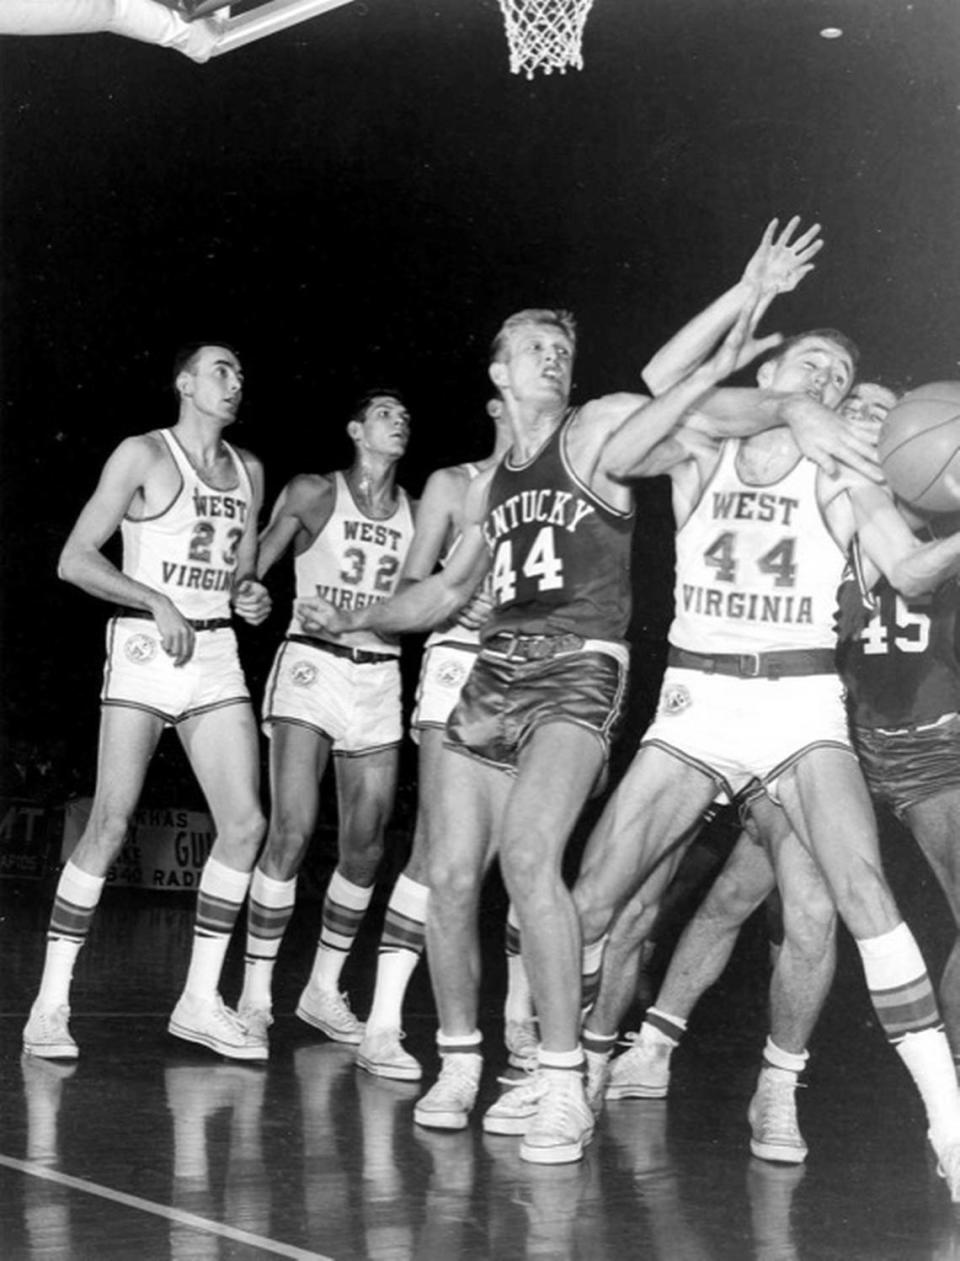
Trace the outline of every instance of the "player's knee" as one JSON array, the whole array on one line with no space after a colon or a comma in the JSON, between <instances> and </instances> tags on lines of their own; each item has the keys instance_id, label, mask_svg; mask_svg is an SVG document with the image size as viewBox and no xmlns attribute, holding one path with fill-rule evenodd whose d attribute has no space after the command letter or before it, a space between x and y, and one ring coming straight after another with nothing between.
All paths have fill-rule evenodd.
<instances>
[{"instance_id":1,"label":"player's knee","mask_svg":"<svg viewBox=\"0 0 960 1261\"><path fill-rule=\"evenodd\" d=\"M107 804L95 804L90 821L83 838L84 847L95 849L100 852L115 853L121 848L131 823L132 812Z\"/></svg>"},{"instance_id":2,"label":"player's knee","mask_svg":"<svg viewBox=\"0 0 960 1261\"><path fill-rule=\"evenodd\" d=\"M747 886L733 874L721 873L709 891L702 905L702 914L717 923L732 926L738 926L743 923L763 899L757 896L757 891ZM771 889L774 882L771 878Z\"/></svg>"},{"instance_id":3,"label":"player's knee","mask_svg":"<svg viewBox=\"0 0 960 1261\"><path fill-rule=\"evenodd\" d=\"M837 916L835 907L829 896L814 894L800 903L785 902L782 910L784 937L794 948L817 959L832 947L835 934Z\"/></svg>"},{"instance_id":4,"label":"player's knee","mask_svg":"<svg viewBox=\"0 0 960 1261\"><path fill-rule=\"evenodd\" d=\"M466 906L474 901L477 894L478 878L472 867L451 861L445 856L434 855L428 865L429 882L431 905Z\"/></svg>"},{"instance_id":5,"label":"player's knee","mask_svg":"<svg viewBox=\"0 0 960 1261\"><path fill-rule=\"evenodd\" d=\"M267 836L266 853L273 859L280 862L299 862L310 840L310 832L303 821L292 815L282 815L272 818Z\"/></svg>"}]
</instances>

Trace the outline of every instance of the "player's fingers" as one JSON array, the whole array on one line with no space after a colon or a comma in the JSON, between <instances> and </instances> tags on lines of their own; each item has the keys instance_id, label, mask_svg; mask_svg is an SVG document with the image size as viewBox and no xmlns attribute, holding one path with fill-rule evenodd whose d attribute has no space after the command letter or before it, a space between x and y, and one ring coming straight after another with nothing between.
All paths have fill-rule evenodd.
<instances>
[{"instance_id":1,"label":"player's fingers","mask_svg":"<svg viewBox=\"0 0 960 1261\"><path fill-rule=\"evenodd\" d=\"M761 238L760 249L769 246L773 240L778 228L779 222L779 218L773 218L767 225Z\"/></svg>"},{"instance_id":2,"label":"player's fingers","mask_svg":"<svg viewBox=\"0 0 960 1261\"><path fill-rule=\"evenodd\" d=\"M792 248L795 250L803 250L819 236L822 226L818 223L814 223L811 227L806 230L793 244ZM817 247L818 249L823 244L822 239Z\"/></svg>"},{"instance_id":3,"label":"player's fingers","mask_svg":"<svg viewBox=\"0 0 960 1261\"><path fill-rule=\"evenodd\" d=\"M790 237L800 223L800 217L794 214L788 222L781 233L778 239L778 244L783 245L788 245Z\"/></svg>"}]
</instances>

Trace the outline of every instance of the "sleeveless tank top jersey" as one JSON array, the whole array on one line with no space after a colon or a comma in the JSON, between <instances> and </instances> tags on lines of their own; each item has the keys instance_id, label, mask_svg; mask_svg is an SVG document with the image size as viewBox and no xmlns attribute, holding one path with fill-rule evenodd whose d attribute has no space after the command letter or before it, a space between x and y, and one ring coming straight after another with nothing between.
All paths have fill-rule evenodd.
<instances>
[{"instance_id":1,"label":"sleeveless tank top jersey","mask_svg":"<svg viewBox=\"0 0 960 1261\"><path fill-rule=\"evenodd\" d=\"M329 519L309 547L295 557L296 598L310 598L318 595L340 608L355 609L384 601L394 592L413 534L413 517L407 494L397 486L397 505L393 514L387 519L372 519L357 505L344 474L338 470L334 475L334 505ZM366 629L338 636L334 642L399 656L399 644ZM301 634L303 629L294 614L287 634Z\"/></svg>"},{"instance_id":2,"label":"sleeveless tank top jersey","mask_svg":"<svg viewBox=\"0 0 960 1261\"><path fill-rule=\"evenodd\" d=\"M471 645L477 645L479 641L479 634L477 630L465 624L465 620L469 621L471 613L475 606L489 597L490 576L488 573L483 582L464 607L450 622L432 631L426 642L426 648L439 643L461 643ZM463 535L458 533L451 540L440 559L441 568L447 564L459 545ZM479 475L479 467L474 463L468 462L463 465L471 482Z\"/></svg>"},{"instance_id":3,"label":"sleeveless tank top jersey","mask_svg":"<svg viewBox=\"0 0 960 1261\"><path fill-rule=\"evenodd\" d=\"M125 575L168 596L181 614L188 619L199 620L231 617L230 598L237 565L237 549L251 510L253 493L247 469L233 448L225 443L236 473L236 487L229 490L213 488L198 475L176 437L167 429L159 433L181 476L181 487L168 507L155 516L138 519L125 517L120 525L123 548L122 570Z\"/></svg>"},{"instance_id":4,"label":"sleeveless tank top jersey","mask_svg":"<svg viewBox=\"0 0 960 1261\"><path fill-rule=\"evenodd\" d=\"M947 713L960 712L960 669L956 641L960 588L956 580L948 581L931 594L908 600L895 591L882 576L871 592L865 594L858 548L855 543L838 595L838 664L847 689L851 722L860 727L894 729L931 722Z\"/></svg>"},{"instance_id":5,"label":"sleeveless tank top jersey","mask_svg":"<svg viewBox=\"0 0 960 1261\"><path fill-rule=\"evenodd\" d=\"M570 413L535 456L522 465L512 465L508 454L498 466L490 484L483 531L493 558L491 579L495 610L480 634L483 641L502 631L542 634L575 633L583 637L619 642L625 637L631 606L630 559L633 512L618 512L598 498L574 473L564 451L566 436L575 413Z\"/></svg>"},{"instance_id":6,"label":"sleeveless tank top jersey","mask_svg":"<svg viewBox=\"0 0 960 1261\"><path fill-rule=\"evenodd\" d=\"M724 442L720 461L689 518L678 532L674 619L668 638L677 647L701 653L738 653L834 647L836 594L844 564L844 555L825 523L817 499L817 466L802 457L781 480L759 487L744 482L737 470L738 440Z\"/></svg>"}]
</instances>

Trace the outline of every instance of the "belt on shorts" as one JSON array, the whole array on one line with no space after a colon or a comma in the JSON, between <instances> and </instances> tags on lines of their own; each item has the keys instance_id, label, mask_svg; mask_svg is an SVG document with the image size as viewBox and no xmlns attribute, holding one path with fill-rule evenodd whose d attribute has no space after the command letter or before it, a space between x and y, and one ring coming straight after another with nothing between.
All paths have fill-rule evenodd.
<instances>
[{"instance_id":1,"label":"belt on shorts","mask_svg":"<svg viewBox=\"0 0 960 1261\"><path fill-rule=\"evenodd\" d=\"M490 637L482 646L484 650L504 657L509 660L545 660L556 656L581 650L585 642L581 636L571 633L552 635L523 634L510 632L500 632Z\"/></svg>"},{"instance_id":2,"label":"belt on shorts","mask_svg":"<svg viewBox=\"0 0 960 1261\"><path fill-rule=\"evenodd\" d=\"M186 619L193 630L201 631L231 628L233 624L231 618L212 618L210 619ZM115 610L115 616L140 619L154 621L153 615L146 611L128 607L118 606Z\"/></svg>"},{"instance_id":3,"label":"belt on shorts","mask_svg":"<svg viewBox=\"0 0 960 1261\"><path fill-rule=\"evenodd\" d=\"M667 665L705 672L744 678L777 678L836 673L835 654L833 648L806 649L737 654L733 653L705 654L690 651L670 645Z\"/></svg>"},{"instance_id":4,"label":"belt on shorts","mask_svg":"<svg viewBox=\"0 0 960 1261\"><path fill-rule=\"evenodd\" d=\"M939 718L924 723L912 724L900 728L890 729L878 727L868 728L856 727L858 731L862 730L868 733L875 733L886 736L908 735L935 729L948 724L959 716L955 712L942 714Z\"/></svg>"},{"instance_id":5,"label":"belt on shorts","mask_svg":"<svg viewBox=\"0 0 960 1261\"><path fill-rule=\"evenodd\" d=\"M304 644L342 658L346 658L357 664L367 664L391 662L399 660L396 654L374 652L345 645L337 644L327 640L298 634L291 634L286 637L287 641Z\"/></svg>"}]
</instances>

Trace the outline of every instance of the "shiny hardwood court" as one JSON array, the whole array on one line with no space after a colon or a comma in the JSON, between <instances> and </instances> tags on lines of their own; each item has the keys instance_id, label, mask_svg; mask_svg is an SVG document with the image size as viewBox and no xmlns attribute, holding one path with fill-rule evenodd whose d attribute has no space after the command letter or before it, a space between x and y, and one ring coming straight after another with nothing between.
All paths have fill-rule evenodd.
<instances>
[{"instance_id":1,"label":"shiny hardwood court","mask_svg":"<svg viewBox=\"0 0 960 1261\"><path fill-rule=\"evenodd\" d=\"M108 891L77 969L72 1027L81 1049L77 1064L56 1064L20 1056L21 1027L39 975L49 890L1 885L4 981L0 991L0 1255L7 1261L215 1261L278 1257L365 1261L484 1261L645 1258L669 1261L960 1261L960 1225L926 1149L922 1114L904 1071L877 1031L847 942L842 944L839 980L817 1034L808 1089L800 1095L800 1119L812 1152L804 1167L775 1166L751 1159L745 1117L764 1033L765 945L760 925L749 926L727 975L696 1011L687 1040L675 1055L674 1085L669 1101L611 1103L583 1163L549 1169L520 1162L516 1140L483 1135L477 1122L465 1133L438 1133L412 1126L412 1107L420 1086L376 1080L355 1069L351 1055L290 1015L309 966L318 906L300 905L278 966L278 1011L268 1066L239 1066L169 1038L164 1029L187 962L192 912L190 896ZM487 927L490 980L482 1019L490 1061L480 1106L493 1100L501 1068L499 907ZM432 1004L421 968L410 993L407 1047L434 1071ZM366 1011L374 960L375 932L344 976L359 1013ZM223 988L229 1001L237 996L237 940Z\"/></svg>"}]
</instances>

